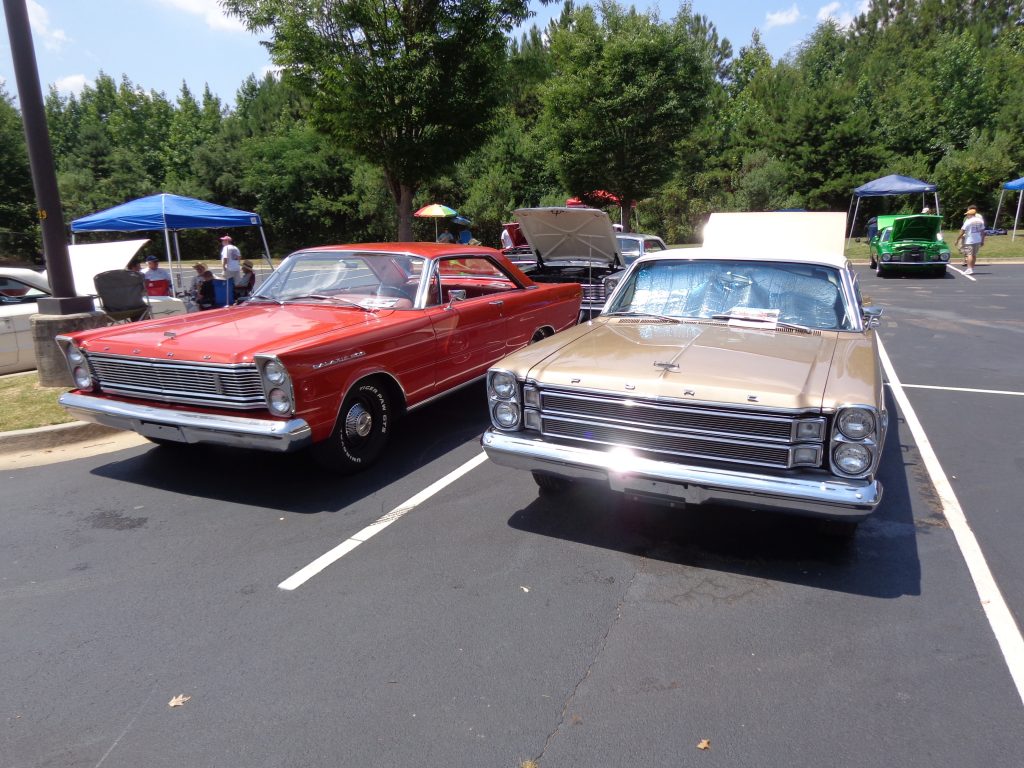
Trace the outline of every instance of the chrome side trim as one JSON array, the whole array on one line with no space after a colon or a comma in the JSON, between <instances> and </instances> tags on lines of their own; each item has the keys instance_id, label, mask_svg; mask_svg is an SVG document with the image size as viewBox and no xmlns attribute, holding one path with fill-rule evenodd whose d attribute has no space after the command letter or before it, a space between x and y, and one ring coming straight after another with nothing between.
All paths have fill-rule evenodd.
<instances>
[{"instance_id":1,"label":"chrome side trim","mask_svg":"<svg viewBox=\"0 0 1024 768\"><path fill-rule=\"evenodd\" d=\"M875 509L882 497L882 485L877 481L846 481L826 475L814 477L791 477L696 466L637 457L628 451L600 450L553 444L526 433L506 433L490 428L482 435L481 444L488 457L496 464L512 468L545 473L574 480L589 480L607 483L611 490L670 503L711 503L800 514L817 517L852 520L863 519Z\"/></svg>"},{"instance_id":2,"label":"chrome side trim","mask_svg":"<svg viewBox=\"0 0 1024 768\"><path fill-rule=\"evenodd\" d=\"M59 403L80 420L136 432L144 436L182 443L208 443L279 452L288 452L300 449L311 443L311 428L302 418L285 421L182 411L161 407L114 401L71 391L60 396Z\"/></svg>"}]
</instances>

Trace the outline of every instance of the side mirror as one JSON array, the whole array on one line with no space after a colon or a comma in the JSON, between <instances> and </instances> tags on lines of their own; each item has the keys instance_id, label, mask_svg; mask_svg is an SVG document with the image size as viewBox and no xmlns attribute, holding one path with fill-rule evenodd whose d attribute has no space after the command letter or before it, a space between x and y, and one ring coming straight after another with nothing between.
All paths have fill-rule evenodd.
<instances>
[{"instance_id":1,"label":"side mirror","mask_svg":"<svg viewBox=\"0 0 1024 768\"><path fill-rule=\"evenodd\" d=\"M881 307L867 306L862 308L864 324L866 328L877 328L880 324L880 319L884 309Z\"/></svg>"},{"instance_id":2,"label":"side mirror","mask_svg":"<svg viewBox=\"0 0 1024 768\"><path fill-rule=\"evenodd\" d=\"M467 291L464 289L452 289L448 291L449 301L447 307L450 308L455 301L464 301L467 296Z\"/></svg>"}]
</instances>

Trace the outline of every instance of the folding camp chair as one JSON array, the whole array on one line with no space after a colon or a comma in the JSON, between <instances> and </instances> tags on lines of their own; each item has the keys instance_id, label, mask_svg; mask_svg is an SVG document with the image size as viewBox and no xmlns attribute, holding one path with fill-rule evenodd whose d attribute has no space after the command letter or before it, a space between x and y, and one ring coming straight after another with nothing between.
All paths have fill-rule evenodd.
<instances>
[{"instance_id":1,"label":"folding camp chair","mask_svg":"<svg viewBox=\"0 0 1024 768\"><path fill-rule=\"evenodd\" d=\"M132 322L152 317L145 291L145 280L142 274L122 269L104 271L94 276L94 283L105 313L115 322Z\"/></svg>"}]
</instances>

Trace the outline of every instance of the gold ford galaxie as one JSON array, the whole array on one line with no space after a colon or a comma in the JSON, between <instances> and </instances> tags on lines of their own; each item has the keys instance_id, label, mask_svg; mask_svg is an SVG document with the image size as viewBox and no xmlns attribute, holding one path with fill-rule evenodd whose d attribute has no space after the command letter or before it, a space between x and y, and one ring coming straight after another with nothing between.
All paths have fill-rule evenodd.
<instances>
[{"instance_id":1,"label":"gold ford galaxie","mask_svg":"<svg viewBox=\"0 0 1024 768\"><path fill-rule=\"evenodd\" d=\"M617 492L667 503L716 503L858 522L880 503L882 487L876 478L888 420L875 330L881 310L863 306L855 274L844 256L845 215L839 213L713 213L706 227L703 248L669 250L637 259L618 283L599 317L509 355L488 370L487 388L492 425L481 438L484 450L495 464L531 471L542 492L558 492L577 480L599 481Z\"/></svg>"}]
</instances>

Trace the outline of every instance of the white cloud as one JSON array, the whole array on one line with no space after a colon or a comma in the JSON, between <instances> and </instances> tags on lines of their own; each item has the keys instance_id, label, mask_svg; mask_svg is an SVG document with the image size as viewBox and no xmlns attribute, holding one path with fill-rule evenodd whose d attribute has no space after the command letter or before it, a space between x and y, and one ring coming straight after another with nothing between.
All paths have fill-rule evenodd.
<instances>
[{"instance_id":1,"label":"white cloud","mask_svg":"<svg viewBox=\"0 0 1024 768\"><path fill-rule=\"evenodd\" d=\"M26 7L31 29L36 37L43 43L44 47L50 50L59 50L69 39L63 29L53 29L50 25L49 12L41 5L33 0L27 0Z\"/></svg>"},{"instance_id":2,"label":"white cloud","mask_svg":"<svg viewBox=\"0 0 1024 768\"><path fill-rule=\"evenodd\" d=\"M842 3L838 2L832 2L819 8L816 17L819 23L826 21L830 19L836 22L839 28L843 29L851 26L856 16L868 12L871 3L867 0L862 0L853 11L848 11Z\"/></svg>"},{"instance_id":3,"label":"white cloud","mask_svg":"<svg viewBox=\"0 0 1024 768\"><path fill-rule=\"evenodd\" d=\"M222 31L247 32L241 21L232 16L227 16L221 8L217 0L156 0L161 4L185 13L201 17L210 29Z\"/></svg>"},{"instance_id":4,"label":"white cloud","mask_svg":"<svg viewBox=\"0 0 1024 768\"><path fill-rule=\"evenodd\" d=\"M798 7L795 3L787 10L766 13L765 30L771 29L775 27L789 26L798 22L801 17Z\"/></svg>"},{"instance_id":5,"label":"white cloud","mask_svg":"<svg viewBox=\"0 0 1024 768\"><path fill-rule=\"evenodd\" d=\"M54 83L54 86L58 92L64 95L72 94L79 96L86 85L92 85L93 81L89 80L85 75L80 74L76 74L61 78Z\"/></svg>"}]
</instances>

